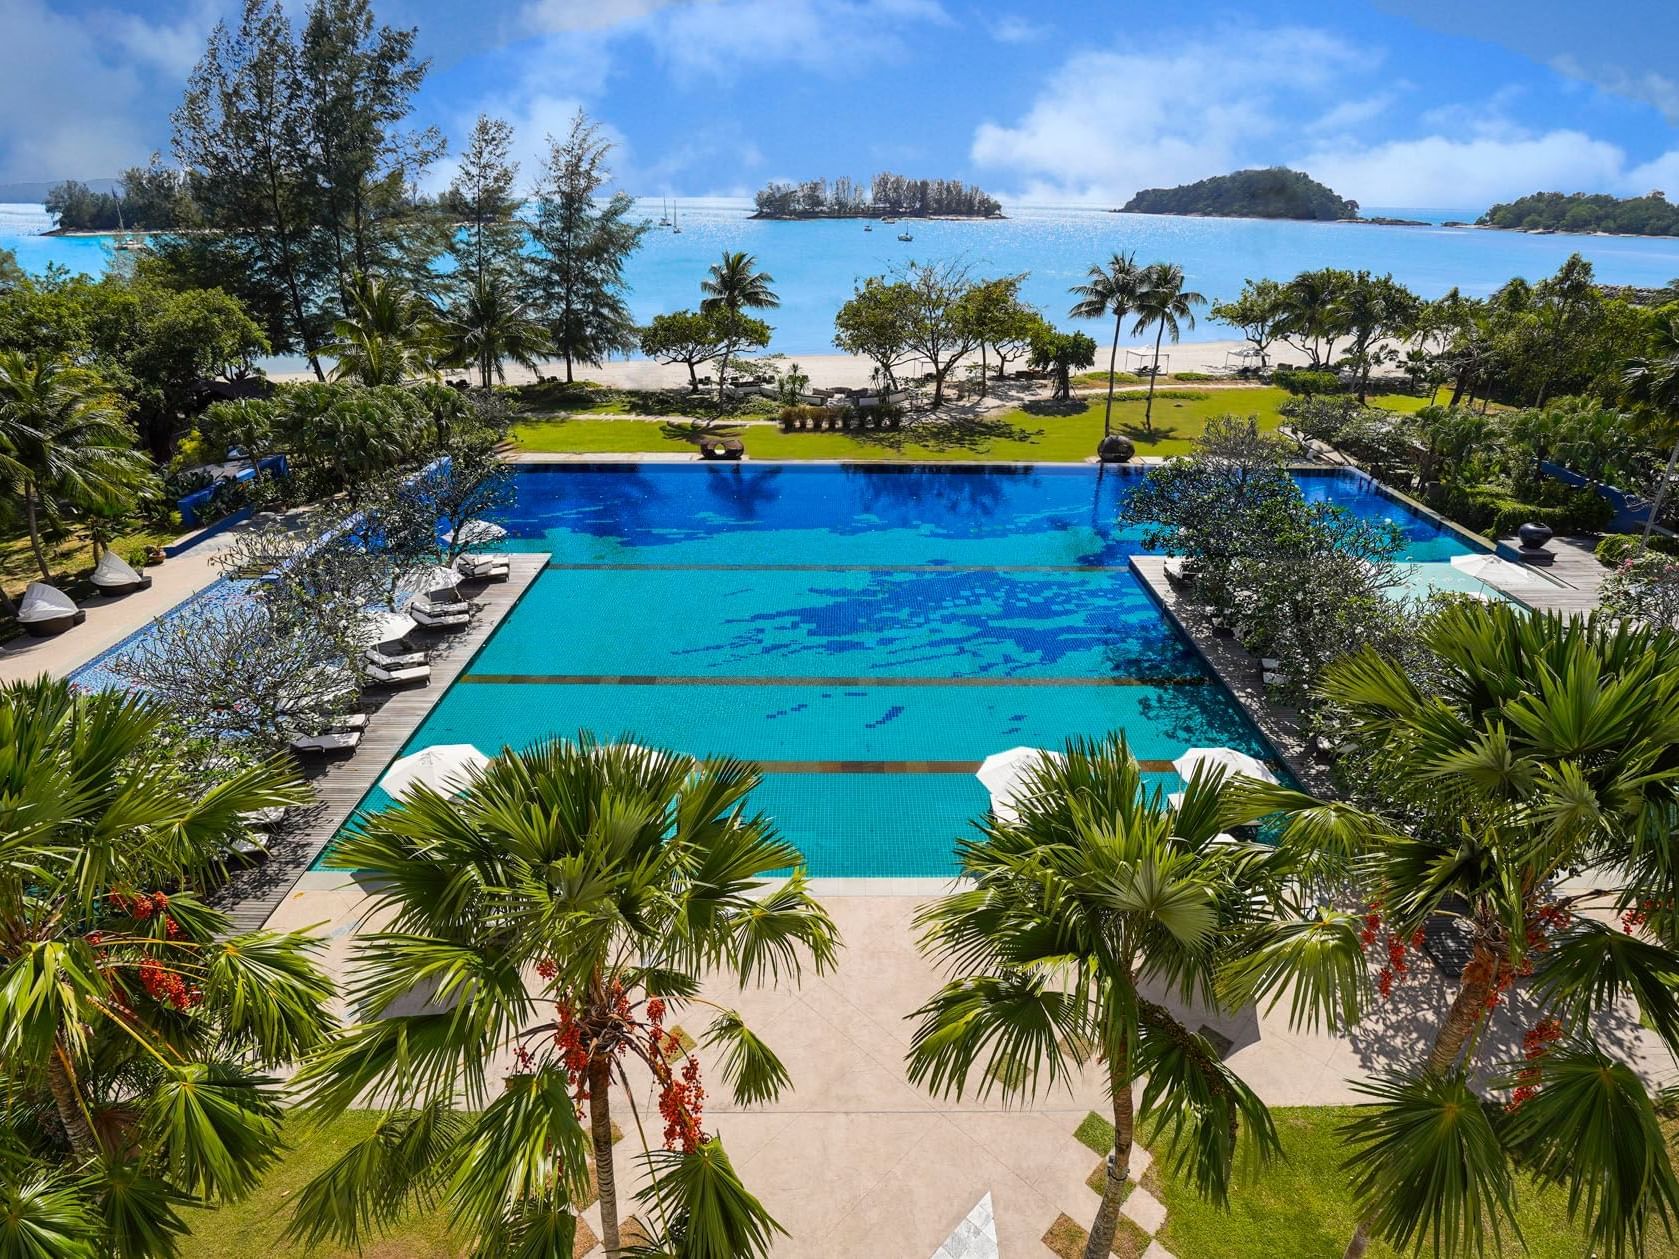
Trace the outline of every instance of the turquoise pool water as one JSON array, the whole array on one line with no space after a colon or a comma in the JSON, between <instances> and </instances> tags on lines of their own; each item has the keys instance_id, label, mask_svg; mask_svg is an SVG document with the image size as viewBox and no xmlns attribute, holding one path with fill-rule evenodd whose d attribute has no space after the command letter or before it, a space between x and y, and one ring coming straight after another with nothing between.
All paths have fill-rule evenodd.
<instances>
[{"instance_id":1,"label":"turquoise pool water","mask_svg":"<svg viewBox=\"0 0 1679 1259\"><path fill-rule=\"evenodd\" d=\"M1168 763L1188 746L1227 745L1266 756L1263 741L1126 569L1141 537L1113 523L1138 473L1090 468L602 464L520 468L515 501L498 519L510 531L505 550L548 550L553 561L416 732L405 750L465 741L489 752L583 729L702 755L721 752L760 762L766 775L755 801L802 850L814 876L940 876L953 871L952 843L988 803L972 772L987 754L1018 745L1057 746L1068 737L1123 729L1153 782L1178 787ZM1404 527L1408 560L1436 565L1471 548L1350 472L1301 475L1307 494ZM363 808L382 808L389 799L375 789Z\"/></svg>"}]
</instances>

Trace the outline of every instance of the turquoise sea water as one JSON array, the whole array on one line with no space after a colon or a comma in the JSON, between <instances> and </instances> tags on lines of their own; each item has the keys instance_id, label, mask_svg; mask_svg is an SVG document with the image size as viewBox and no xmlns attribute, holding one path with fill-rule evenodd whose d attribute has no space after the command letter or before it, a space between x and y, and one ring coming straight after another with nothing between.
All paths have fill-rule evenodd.
<instances>
[{"instance_id":1,"label":"turquoise sea water","mask_svg":"<svg viewBox=\"0 0 1679 1259\"><path fill-rule=\"evenodd\" d=\"M1008 206L1006 219L980 222L906 222L865 232L861 221L768 222L751 220L743 201L679 200L680 235L655 228L627 266L631 306L638 319L696 304L699 280L724 249L748 249L774 277L783 305L766 315L776 332L772 349L791 354L832 353L832 315L860 280L905 262L961 260L983 275L1027 273L1023 294L1059 321L1068 307L1067 288L1114 251L1135 251L1143 261L1166 259L1183 264L1189 286L1216 300L1236 295L1246 277L1288 278L1303 269L1332 266L1387 272L1425 296L1436 297L1455 285L1468 294L1486 294L1516 274L1537 280L1578 250L1595 264L1599 278L1610 283L1660 285L1679 274L1679 239L1527 234L1480 230L1113 214L1094 209ZM50 224L40 207L0 206L0 247L13 249L31 272L55 261L78 271L101 272L112 256L106 241L95 238L46 238L35 234ZM1229 331L1202 319L1199 337L1229 336ZM660 217L660 202L648 199L638 209L653 223ZM912 242L895 240L899 229L910 231ZM1405 217L1431 217L1429 211L1406 211Z\"/></svg>"},{"instance_id":2,"label":"turquoise sea water","mask_svg":"<svg viewBox=\"0 0 1679 1259\"><path fill-rule=\"evenodd\" d=\"M802 850L816 876L941 876L953 871L953 842L988 803L972 772L986 755L1018 745L1056 747L1069 737L1123 730L1153 781L1169 791L1181 785L1168 763L1190 746L1225 745L1268 756L1264 742L1125 567L1141 537L1112 523L1137 475L1082 467L601 465L529 466L518 471L515 503L500 515L508 550L549 550L553 560L404 748L465 741L488 751L586 730L697 754L730 754L760 762L766 777L754 800ZM1308 494L1405 527L1408 558L1432 565L1470 548L1348 472L1301 476ZM376 788L362 806L373 811L390 803Z\"/></svg>"}]
</instances>

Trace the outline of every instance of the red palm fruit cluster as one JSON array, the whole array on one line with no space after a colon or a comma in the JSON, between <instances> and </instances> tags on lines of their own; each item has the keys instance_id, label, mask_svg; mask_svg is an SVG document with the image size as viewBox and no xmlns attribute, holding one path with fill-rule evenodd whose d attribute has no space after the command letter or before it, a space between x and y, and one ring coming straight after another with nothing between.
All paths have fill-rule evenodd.
<instances>
[{"instance_id":1,"label":"red palm fruit cluster","mask_svg":"<svg viewBox=\"0 0 1679 1259\"><path fill-rule=\"evenodd\" d=\"M1523 1043L1523 1056L1526 1064L1517 1075L1518 1084L1505 1108L1512 1113L1537 1094L1541 1071L1539 1062L1563 1034L1563 1026L1560 1020L1547 1016L1525 1033Z\"/></svg>"},{"instance_id":2,"label":"red palm fruit cluster","mask_svg":"<svg viewBox=\"0 0 1679 1259\"><path fill-rule=\"evenodd\" d=\"M157 959L149 958L141 963L139 970L140 983L150 997L163 1004L182 1011L190 1010L202 1002L202 991L195 986L189 985L179 973L170 969Z\"/></svg>"}]
</instances>

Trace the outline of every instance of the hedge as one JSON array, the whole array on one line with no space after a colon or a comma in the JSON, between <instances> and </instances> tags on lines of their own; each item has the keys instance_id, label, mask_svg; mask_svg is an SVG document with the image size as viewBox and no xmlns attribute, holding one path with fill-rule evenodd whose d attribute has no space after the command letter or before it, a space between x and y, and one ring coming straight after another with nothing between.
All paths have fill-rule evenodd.
<instances>
[{"instance_id":1,"label":"hedge","mask_svg":"<svg viewBox=\"0 0 1679 1259\"><path fill-rule=\"evenodd\" d=\"M1612 534L1602 538L1595 548L1595 557L1606 567L1615 568L1640 549L1640 535ZM1679 538L1652 532L1648 541L1650 550L1666 554L1679 554Z\"/></svg>"},{"instance_id":2,"label":"hedge","mask_svg":"<svg viewBox=\"0 0 1679 1259\"><path fill-rule=\"evenodd\" d=\"M1292 394L1308 396L1343 392L1344 387L1338 375L1333 372L1278 368L1273 374L1271 382Z\"/></svg>"},{"instance_id":3,"label":"hedge","mask_svg":"<svg viewBox=\"0 0 1679 1259\"><path fill-rule=\"evenodd\" d=\"M1448 486L1430 495L1430 505L1463 526L1492 537L1512 537L1523 523L1547 524L1558 535L1596 534L1606 528L1614 517L1614 509L1608 501L1589 489L1570 491L1556 504L1524 503L1493 487Z\"/></svg>"}]
</instances>

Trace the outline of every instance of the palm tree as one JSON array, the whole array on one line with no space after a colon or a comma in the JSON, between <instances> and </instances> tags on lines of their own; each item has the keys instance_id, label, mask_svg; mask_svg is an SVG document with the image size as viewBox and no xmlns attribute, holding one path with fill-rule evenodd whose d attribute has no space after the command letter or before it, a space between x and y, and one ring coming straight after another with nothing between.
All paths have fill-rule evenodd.
<instances>
[{"instance_id":1,"label":"palm tree","mask_svg":"<svg viewBox=\"0 0 1679 1259\"><path fill-rule=\"evenodd\" d=\"M992 815L958 848L961 873L973 886L943 897L918 913L926 948L957 975L918 1010L908 1076L937 1093L1025 1096L1063 1084L1092 1056L1104 1065L1113 1109L1114 1142L1101 1203L1084 1253L1090 1259L1109 1255L1138 1122L1156 1118L1201 1192L1223 1201L1240 1141L1263 1158L1277 1152L1277 1139L1266 1106L1221 1062L1217 1050L1144 992L1156 984L1183 1002L1276 997L1285 978L1296 981L1296 1010L1302 1021L1342 1023L1354 1016L1364 973L1356 920L1334 912L1298 920L1286 906L1288 855L1277 849L1231 841L1220 829L1231 820L1236 787L1219 771L1196 774L1176 809L1147 786L1123 736L1068 743L1064 759L1045 758L1036 768L1011 820ZM1137 1086L1148 1077L1138 1114Z\"/></svg>"},{"instance_id":2,"label":"palm tree","mask_svg":"<svg viewBox=\"0 0 1679 1259\"><path fill-rule=\"evenodd\" d=\"M1679 973L1679 864L1672 859L1672 820L1679 805L1679 636L1472 604L1445 609L1423 623L1419 645L1433 660L1423 681L1368 649L1327 667L1323 695L1344 710L1366 781L1385 784L1386 800L1368 810L1310 800L1286 789L1257 786L1245 792L1245 808L1287 810L1295 819L1281 842L1359 870L1373 905L1366 939L1385 936L1391 956L1402 960L1431 922L1453 920L1470 950L1450 1005L1423 1045L1393 1049L1415 1065L1384 1072L1362 1087L1374 1100L1346 1130L1360 1222L1345 1254L1356 1259L1376 1233L1401 1250L1429 1245L1442 1255L1473 1252L1510 1222L1516 1168L1568 1186L1569 1215L1585 1227L1591 1249L1641 1254L1646 1233L1679 1217L1679 1190L1649 1094L1632 1069L1595 1035L1597 1017L1628 1001L1671 1051L1679 1047L1679 1006L1670 977ZM1494 1081L1509 1090L1504 1112L1493 1118L1474 1087L1493 1011L1523 979L1522 1002L1536 1008L1523 1057ZM1588 905L1628 912L1620 931L1584 911ZM1589 890L1564 893L1558 884L1576 870Z\"/></svg>"},{"instance_id":3,"label":"palm tree","mask_svg":"<svg viewBox=\"0 0 1679 1259\"><path fill-rule=\"evenodd\" d=\"M41 539L42 517L53 520L79 508L130 506L150 476L149 462L133 448L132 433L124 422L119 403L96 374L61 359L31 360L18 351L0 351L0 486L9 482L20 492L33 555L44 580L53 577Z\"/></svg>"},{"instance_id":4,"label":"palm tree","mask_svg":"<svg viewBox=\"0 0 1679 1259\"><path fill-rule=\"evenodd\" d=\"M1091 265L1086 283L1073 286L1069 291L1081 298L1070 310L1070 317L1095 319L1113 315L1114 329L1110 350L1110 365L1106 407L1104 415L1104 437L1111 435L1111 413L1114 391L1118 341L1123 320L1134 311L1144 270L1136 266L1134 254L1114 253L1106 267Z\"/></svg>"},{"instance_id":5,"label":"palm tree","mask_svg":"<svg viewBox=\"0 0 1679 1259\"><path fill-rule=\"evenodd\" d=\"M534 371L551 344L546 328L529 314L529 306L516 300L510 286L493 275L474 283L445 326L444 335L449 348L447 361L451 365L469 365L479 370L481 388L490 389L493 380L505 380L502 362L508 359Z\"/></svg>"},{"instance_id":6,"label":"palm tree","mask_svg":"<svg viewBox=\"0 0 1679 1259\"><path fill-rule=\"evenodd\" d=\"M175 1211L184 1202L228 1203L241 1199L280 1155L283 1088L274 1070L318 1045L331 1030L332 985L310 956L320 943L309 935L266 932L230 934L228 918L199 899L193 881L216 864L228 841L246 836L240 812L307 800L288 759L206 772L207 756L225 757L226 749L197 747L155 702L117 692L79 693L67 682L44 679L0 686L0 914L0 1069L6 1099L0 1109L0 1183L6 1204L0 1235L7 1255L167 1257L186 1227Z\"/></svg>"},{"instance_id":7,"label":"palm tree","mask_svg":"<svg viewBox=\"0 0 1679 1259\"><path fill-rule=\"evenodd\" d=\"M1154 263L1144 269L1133 307L1138 318L1133 331L1134 335L1143 334L1150 326L1157 329L1145 414L1145 430L1152 434L1152 403L1158 371L1162 339L1168 332L1174 344L1179 342L1181 327L1195 328L1193 307L1205 305L1206 299L1201 293L1184 290L1184 273L1179 265L1172 263Z\"/></svg>"},{"instance_id":8,"label":"palm tree","mask_svg":"<svg viewBox=\"0 0 1679 1259\"><path fill-rule=\"evenodd\" d=\"M1673 317L1656 329L1651 354L1628 360L1623 372L1623 387L1630 400L1648 406L1679 426L1679 317ZM1648 515L1641 539L1641 548L1647 546L1649 535L1665 502L1679 459L1679 438L1676 438Z\"/></svg>"},{"instance_id":9,"label":"palm tree","mask_svg":"<svg viewBox=\"0 0 1679 1259\"><path fill-rule=\"evenodd\" d=\"M351 379L365 385L397 385L431 372L442 345L437 311L431 302L397 281L361 275L350 285L346 315L333 323L334 341L322 350L337 359L331 375L334 380Z\"/></svg>"},{"instance_id":10,"label":"palm tree","mask_svg":"<svg viewBox=\"0 0 1679 1259\"><path fill-rule=\"evenodd\" d=\"M756 257L743 251L724 251L720 263L712 265L700 286L704 297L701 303L701 313L710 313L719 309L737 312L744 310L774 308L779 306L779 298L770 287L775 277L766 272L755 271Z\"/></svg>"},{"instance_id":11,"label":"palm tree","mask_svg":"<svg viewBox=\"0 0 1679 1259\"><path fill-rule=\"evenodd\" d=\"M800 855L744 804L760 777L740 761L707 761L583 736L503 753L453 797L417 787L345 841L338 855L372 881L387 928L357 943L351 997L362 1021L305 1068L301 1082L309 1110L328 1121L371 1088L394 1107L380 1129L304 1190L295 1231L312 1241L333 1237L348 1245L416 1199L447 1190L457 1221L479 1238L479 1252L569 1257L574 1220L588 1188L587 1157L592 1151L607 1253L620 1253L618 1182L612 1139L614 1087L633 1101L651 1082L659 1091L668 1158L653 1158L654 1201L668 1212L689 1185L703 1189L728 1169L717 1139L701 1130L697 1059L683 1056L665 1020L712 1005L698 996L702 974L721 973L743 984L797 979L806 956L822 971L835 959L837 933L798 873L767 889L770 872L800 865ZM715 1007L703 1041L714 1049L741 1105L773 1099L789 1080L780 1062L731 1010ZM687 1236L728 1234L742 1249L694 1249L684 1254L760 1255L773 1224L747 1225L763 1209L735 1182L730 1193L705 1192L685 1204ZM485 1070L497 1053L513 1055L512 1076Z\"/></svg>"}]
</instances>

